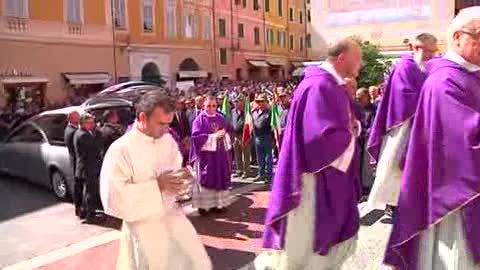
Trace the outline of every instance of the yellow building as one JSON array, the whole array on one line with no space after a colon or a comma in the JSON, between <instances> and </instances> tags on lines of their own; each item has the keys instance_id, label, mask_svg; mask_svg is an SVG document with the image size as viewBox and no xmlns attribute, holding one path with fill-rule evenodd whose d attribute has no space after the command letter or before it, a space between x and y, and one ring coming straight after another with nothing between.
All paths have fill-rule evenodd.
<instances>
[{"instance_id":1,"label":"yellow building","mask_svg":"<svg viewBox=\"0 0 480 270\"><path fill-rule=\"evenodd\" d=\"M196 79L209 77L213 69L212 49L212 12L211 1L206 0L114 0L115 13L116 44L122 49L128 51L129 69L129 76L131 80L140 79L148 80L153 78L165 81L169 86L176 87L176 81L191 81Z\"/></svg>"},{"instance_id":2,"label":"yellow building","mask_svg":"<svg viewBox=\"0 0 480 270\"><path fill-rule=\"evenodd\" d=\"M111 83L115 73L121 76L128 76L128 69L126 51L117 50L116 54L116 65L114 65L110 0L0 0L0 104L0 108L7 104L7 110L30 113L50 104L63 101L69 97L76 95L88 95L103 88L105 84Z\"/></svg>"}]
</instances>

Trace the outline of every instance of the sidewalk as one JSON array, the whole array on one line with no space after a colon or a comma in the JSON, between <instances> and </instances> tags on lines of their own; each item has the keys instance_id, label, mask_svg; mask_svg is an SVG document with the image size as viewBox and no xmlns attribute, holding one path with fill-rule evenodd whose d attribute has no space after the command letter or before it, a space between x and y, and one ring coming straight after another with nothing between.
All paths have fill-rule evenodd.
<instances>
[{"instance_id":1,"label":"sidewalk","mask_svg":"<svg viewBox=\"0 0 480 270\"><path fill-rule=\"evenodd\" d=\"M263 227L263 220L266 210L266 205L268 198L268 192L260 189L258 185L254 186L248 185L235 190L237 194L241 194L226 214L199 218L190 206L185 207L191 221L194 225L204 244L216 270L226 270L253 269L250 264L260 250ZM92 239L88 239L82 242L48 254L43 255L5 270L29 269L42 270L82 270L86 269L99 270L114 270L118 251L118 242L119 232L113 231ZM362 219L362 223L367 226L361 226L357 251L355 255L347 261L344 269L359 270L390 269L380 266L391 226L381 222L383 213L378 211L371 212L359 205L361 215L366 217Z\"/></svg>"}]
</instances>

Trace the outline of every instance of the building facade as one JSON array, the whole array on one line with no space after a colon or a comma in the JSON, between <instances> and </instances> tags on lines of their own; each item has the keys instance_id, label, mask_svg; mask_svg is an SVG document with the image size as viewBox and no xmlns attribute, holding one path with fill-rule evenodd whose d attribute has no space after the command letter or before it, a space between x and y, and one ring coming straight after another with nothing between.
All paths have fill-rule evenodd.
<instances>
[{"instance_id":1,"label":"building facade","mask_svg":"<svg viewBox=\"0 0 480 270\"><path fill-rule=\"evenodd\" d=\"M51 0L47 2L36 0L0 0L0 108L7 106L13 110L35 110L79 96L87 97L111 84L132 80L142 80L163 83L172 88L188 85L204 80L215 80L225 78L236 80L257 79L278 79L289 78L293 69L302 61L317 60L308 38L310 29L307 10L310 6L310 0L102 0ZM76 104L82 100L73 100Z\"/></svg>"},{"instance_id":2,"label":"building facade","mask_svg":"<svg viewBox=\"0 0 480 270\"><path fill-rule=\"evenodd\" d=\"M50 104L56 103L74 96L86 96L101 89L110 82L114 73L113 56L112 32L109 0L51 0L47 9L44 1L32 0L0 0L0 107L16 112L33 113ZM118 74L128 74L128 69L126 52L117 51L116 69Z\"/></svg>"},{"instance_id":3,"label":"building facade","mask_svg":"<svg viewBox=\"0 0 480 270\"><path fill-rule=\"evenodd\" d=\"M322 48L331 41L345 36L354 35L378 44L386 51L396 51L400 52L408 50L408 45L415 36L423 32L429 32L439 37L441 49L445 49L445 31L449 23L459 9L480 4L477 0L456 1L434 0L411 0L372 2L374 1L352 0L339 1L335 0L319 0L310 2L312 22L311 28L312 41L314 48L318 43Z\"/></svg>"},{"instance_id":4,"label":"building facade","mask_svg":"<svg viewBox=\"0 0 480 270\"><path fill-rule=\"evenodd\" d=\"M212 3L208 0L114 0L115 37L117 46L128 51L129 73L128 80L141 80L166 82L167 86L175 87L176 82L211 78L214 65L212 45L213 36L212 29Z\"/></svg>"}]
</instances>

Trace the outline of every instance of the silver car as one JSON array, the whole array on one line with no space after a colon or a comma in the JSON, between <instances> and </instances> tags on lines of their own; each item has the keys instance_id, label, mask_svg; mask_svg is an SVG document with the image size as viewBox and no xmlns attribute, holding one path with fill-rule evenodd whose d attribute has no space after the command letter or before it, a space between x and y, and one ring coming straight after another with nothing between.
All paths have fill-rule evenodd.
<instances>
[{"instance_id":1,"label":"silver car","mask_svg":"<svg viewBox=\"0 0 480 270\"><path fill-rule=\"evenodd\" d=\"M23 178L29 181L51 188L57 197L64 200L69 199L73 191L74 182L73 171L70 164L68 150L64 142L64 132L67 122L67 117L69 113L75 110L80 113L84 112L88 112L98 116L108 109L123 110L127 118L133 116L133 106L131 102L116 98L104 98L98 100L89 106L83 106L69 107L57 110L47 111L31 118L21 124L12 130L0 144L0 171Z\"/></svg>"}]
</instances>

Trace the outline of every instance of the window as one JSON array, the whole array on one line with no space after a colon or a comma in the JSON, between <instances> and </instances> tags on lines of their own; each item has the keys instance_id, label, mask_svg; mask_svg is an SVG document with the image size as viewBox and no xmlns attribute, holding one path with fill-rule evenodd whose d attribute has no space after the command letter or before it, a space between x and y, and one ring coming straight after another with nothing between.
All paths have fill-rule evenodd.
<instances>
[{"instance_id":1,"label":"window","mask_svg":"<svg viewBox=\"0 0 480 270\"><path fill-rule=\"evenodd\" d=\"M254 0L253 3L253 9L255 10L259 10L259 0Z\"/></svg>"},{"instance_id":2,"label":"window","mask_svg":"<svg viewBox=\"0 0 480 270\"><path fill-rule=\"evenodd\" d=\"M220 64L225 65L227 64L227 49L225 48L220 48Z\"/></svg>"},{"instance_id":3,"label":"window","mask_svg":"<svg viewBox=\"0 0 480 270\"><path fill-rule=\"evenodd\" d=\"M260 31L258 27L255 27L254 30L254 44L256 45L260 45Z\"/></svg>"},{"instance_id":4,"label":"window","mask_svg":"<svg viewBox=\"0 0 480 270\"><path fill-rule=\"evenodd\" d=\"M31 143L36 142L42 142L43 140L43 136L36 128L31 125L25 125L15 132L9 137L7 141L10 142L23 142L23 143L27 142Z\"/></svg>"},{"instance_id":5,"label":"window","mask_svg":"<svg viewBox=\"0 0 480 270\"><path fill-rule=\"evenodd\" d=\"M282 17L283 15L283 0L277 0L277 4L278 10L277 8L278 14L278 16Z\"/></svg>"},{"instance_id":6,"label":"window","mask_svg":"<svg viewBox=\"0 0 480 270\"><path fill-rule=\"evenodd\" d=\"M282 32L282 48L286 48L287 45L285 44L287 44L286 39L286 32Z\"/></svg>"},{"instance_id":7,"label":"window","mask_svg":"<svg viewBox=\"0 0 480 270\"><path fill-rule=\"evenodd\" d=\"M167 34L167 38L175 38L176 36L176 4L174 0L170 0L167 2L166 13L166 20Z\"/></svg>"},{"instance_id":8,"label":"window","mask_svg":"<svg viewBox=\"0 0 480 270\"><path fill-rule=\"evenodd\" d=\"M273 30L271 29L267 29L267 44L272 45L274 44L274 37Z\"/></svg>"},{"instance_id":9,"label":"window","mask_svg":"<svg viewBox=\"0 0 480 270\"><path fill-rule=\"evenodd\" d=\"M235 5L240 5L241 4L241 0L235 0Z\"/></svg>"},{"instance_id":10,"label":"window","mask_svg":"<svg viewBox=\"0 0 480 270\"><path fill-rule=\"evenodd\" d=\"M204 40L210 40L211 38L211 20L209 15L205 15L204 18L204 22L203 27L204 25L203 34Z\"/></svg>"},{"instance_id":11,"label":"window","mask_svg":"<svg viewBox=\"0 0 480 270\"><path fill-rule=\"evenodd\" d=\"M244 24L240 24L242 23L238 24L238 37L240 38L244 38Z\"/></svg>"},{"instance_id":12,"label":"window","mask_svg":"<svg viewBox=\"0 0 480 270\"><path fill-rule=\"evenodd\" d=\"M291 35L289 37L289 48L290 50L294 50L294 37L295 36Z\"/></svg>"},{"instance_id":13,"label":"window","mask_svg":"<svg viewBox=\"0 0 480 270\"><path fill-rule=\"evenodd\" d=\"M300 37L299 42L299 47L300 51L303 51L304 47L304 41L303 37Z\"/></svg>"},{"instance_id":14,"label":"window","mask_svg":"<svg viewBox=\"0 0 480 270\"><path fill-rule=\"evenodd\" d=\"M64 131L66 126L67 120L67 115L63 114L50 114L46 115L37 117L33 120L43 131L51 144L64 144Z\"/></svg>"},{"instance_id":15,"label":"window","mask_svg":"<svg viewBox=\"0 0 480 270\"><path fill-rule=\"evenodd\" d=\"M67 0L66 4L67 18L67 22L72 23L80 23L82 22L81 13L81 4L80 0Z\"/></svg>"},{"instance_id":16,"label":"window","mask_svg":"<svg viewBox=\"0 0 480 270\"><path fill-rule=\"evenodd\" d=\"M312 48L311 39L311 34L307 34L306 37L306 47L308 48Z\"/></svg>"},{"instance_id":17,"label":"window","mask_svg":"<svg viewBox=\"0 0 480 270\"><path fill-rule=\"evenodd\" d=\"M14 17L27 18L28 16L28 0L5 0L5 15L7 16Z\"/></svg>"},{"instance_id":18,"label":"window","mask_svg":"<svg viewBox=\"0 0 480 270\"><path fill-rule=\"evenodd\" d=\"M281 40L282 34L278 29L277 34L277 46L280 47L281 47L281 43L282 45Z\"/></svg>"},{"instance_id":19,"label":"window","mask_svg":"<svg viewBox=\"0 0 480 270\"><path fill-rule=\"evenodd\" d=\"M307 4L310 4L310 0L306 0Z\"/></svg>"},{"instance_id":20,"label":"window","mask_svg":"<svg viewBox=\"0 0 480 270\"><path fill-rule=\"evenodd\" d=\"M219 19L219 36L221 37L225 37L226 35L226 23L225 19Z\"/></svg>"},{"instance_id":21,"label":"window","mask_svg":"<svg viewBox=\"0 0 480 270\"><path fill-rule=\"evenodd\" d=\"M125 0L114 0L114 6L115 26L116 28L125 29L126 27L126 19L125 4Z\"/></svg>"},{"instance_id":22,"label":"window","mask_svg":"<svg viewBox=\"0 0 480 270\"><path fill-rule=\"evenodd\" d=\"M265 12L270 12L270 0L264 0L264 8Z\"/></svg>"},{"instance_id":23,"label":"window","mask_svg":"<svg viewBox=\"0 0 480 270\"><path fill-rule=\"evenodd\" d=\"M289 18L290 22L293 22L294 20L294 13L293 8L289 8Z\"/></svg>"},{"instance_id":24,"label":"window","mask_svg":"<svg viewBox=\"0 0 480 270\"><path fill-rule=\"evenodd\" d=\"M242 4L243 8L246 8L247 6L247 0L242 0Z\"/></svg>"},{"instance_id":25,"label":"window","mask_svg":"<svg viewBox=\"0 0 480 270\"><path fill-rule=\"evenodd\" d=\"M153 0L143 0L143 32L153 32Z\"/></svg>"},{"instance_id":26,"label":"window","mask_svg":"<svg viewBox=\"0 0 480 270\"><path fill-rule=\"evenodd\" d=\"M299 11L299 23L302 24L303 24L303 12L301 11Z\"/></svg>"},{"instance_id":27,"label":"window","mask_svg":"<svg viewBox=\"0 0 480 270\"><path fill-rule=\"evenodd\" d=\"M307 12L307 21L310 22L311 22L311 12L309 9Z\"/></svg>"},{"instance_id":28,"label":"window","mask_svg":"<svg viewBox=\"0 0 480 270\"><path fill-rule=\"evenodd\" d=\"M192 14L187 14L189 15L184 15L183 20L183 25L184 37L188 39L194 38L196 36L195 25L196 25L195 20L195 16Z\"/></svg>"}]
</instances>

